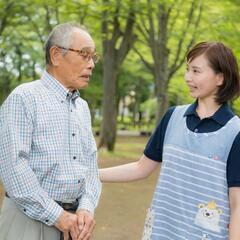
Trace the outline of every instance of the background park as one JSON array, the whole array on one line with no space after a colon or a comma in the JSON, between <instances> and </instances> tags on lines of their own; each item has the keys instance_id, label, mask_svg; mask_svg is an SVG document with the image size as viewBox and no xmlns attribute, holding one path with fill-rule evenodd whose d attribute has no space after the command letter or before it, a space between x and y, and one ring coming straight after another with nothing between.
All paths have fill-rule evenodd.
<instances>
[{"instance_id":1,"label":"background park","mask_svg":"<svg viewBox=\"0 0 240 240\"><path fill-rule=\"evenodd\" d=\"M240 0L71 0L0 0L0 105L16 86L22 83L32 81L39 78L44 68L44 43L48 34L55 25L67 21L77 22L86 26L96 42L97 50L101 56L101 60L96 66L88 89L80 91L82 97L87 100L91 109L93 128L99 148L99 167L111 166L138 160L142 153L150 134L169 106L189 103L193 101L188 95L188 89L184 82L185 62L185 55L188 49L197 42L209 40L221 41L232 48L240 64L240 50L239 46L240 34ZM93 240L139 240L141 236L146 210L150 203L158 172L149 178L135 183L117 184L104 184L99 206L96 212L97 224ZM232 108L236 113L240 115L240 99L230 103ZM3 188L0 184L0 205L4 192Z\"/></svg>"}]
</instances>

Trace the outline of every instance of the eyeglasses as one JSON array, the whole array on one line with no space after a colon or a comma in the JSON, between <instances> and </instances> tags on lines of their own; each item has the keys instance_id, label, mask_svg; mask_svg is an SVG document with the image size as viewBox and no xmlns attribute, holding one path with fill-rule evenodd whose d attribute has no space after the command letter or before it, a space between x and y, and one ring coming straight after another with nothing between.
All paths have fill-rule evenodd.
<instances>
[{"instance_id":1,"label":"eyeglasses","mask_svg":"<svg viewBox=\"0 0 240 240\"><path fill-rule=\"evenodd\" d=\"M100 57L97 53L90 53L89 50L84 48L80 50L75 49L71 48L67 48L59 46L56 47L69 51L72 51L77 53L82 57L84 61L88 62L92 59L94 63L97 63L99 61Z\"/></svg>"}]
</instances>

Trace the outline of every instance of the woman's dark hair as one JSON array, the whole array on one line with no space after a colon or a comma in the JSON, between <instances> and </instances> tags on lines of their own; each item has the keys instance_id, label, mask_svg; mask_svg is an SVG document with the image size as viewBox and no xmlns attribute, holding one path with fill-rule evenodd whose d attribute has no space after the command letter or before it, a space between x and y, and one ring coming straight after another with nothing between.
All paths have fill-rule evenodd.
<instances>
[{"instance_id":1,"label":"woman's dark hair","mask_svg":"<svg viewBox=\"0 0 240 240\"><path fill-rule=\"evenodd\" d=\"M240 94L240 81L238 65L235 57L231 49L227 47L221 42L200 42L193 47L187 54L187 62L190 62L197 57L203 54L205 55L209 63L209 66L213 69L215 73L222 73L224 78L223 83L220 87L216 95L216 101L221 104L238 97Z\"/></svg>"}]
</instances>

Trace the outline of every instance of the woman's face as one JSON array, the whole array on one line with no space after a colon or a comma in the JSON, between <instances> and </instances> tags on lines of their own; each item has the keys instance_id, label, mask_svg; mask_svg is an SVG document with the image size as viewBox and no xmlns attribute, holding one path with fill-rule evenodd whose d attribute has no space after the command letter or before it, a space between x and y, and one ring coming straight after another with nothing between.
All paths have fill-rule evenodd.
<instances>
[{"instance_id":1,"label":"woman's face","mask_svg":"<svg viewBox=\"0 0 240 240\"><path fill-rule=\"evenodd\" d=\"M223 83L223 75L220 73L215 73L213 69L211 68L207 58L204 54L202 54L193 59L187 63L187 69L185 75L185 79L190 91L190 95L194 98L202 100L207 99L215 99L218 91L219 85L220 87Z\"/></svg>"}]
</instances>

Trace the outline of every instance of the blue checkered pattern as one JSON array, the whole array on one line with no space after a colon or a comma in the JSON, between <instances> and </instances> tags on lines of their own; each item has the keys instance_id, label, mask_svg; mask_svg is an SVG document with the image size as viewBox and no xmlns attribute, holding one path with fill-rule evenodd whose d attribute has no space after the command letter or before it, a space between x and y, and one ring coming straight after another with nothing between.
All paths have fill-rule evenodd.
<instances>
[{"instance_id":1,"label":"blue checkered pattern","mask_svg":"<svg viewBox=\"0 0 240 240\"><path fill-rule=\"evenodd\" d=\"M87 103L79 95L78 91L71 93L49 74L44 72L41 79L30 83L26 83L19 86L11 93L2 106L0 112L0 177L9 196L15 201L17 205L27 215L32 218L43 222L49 225L53 225L62 212L62 208L53 200L62 201L79 200L79 209L85 209L93 213L98 202L101 190L101 184L99 179L97 163L97 150L96 145L91 128L91 119L89 109Z\"/></svg>"}]
</instances>

